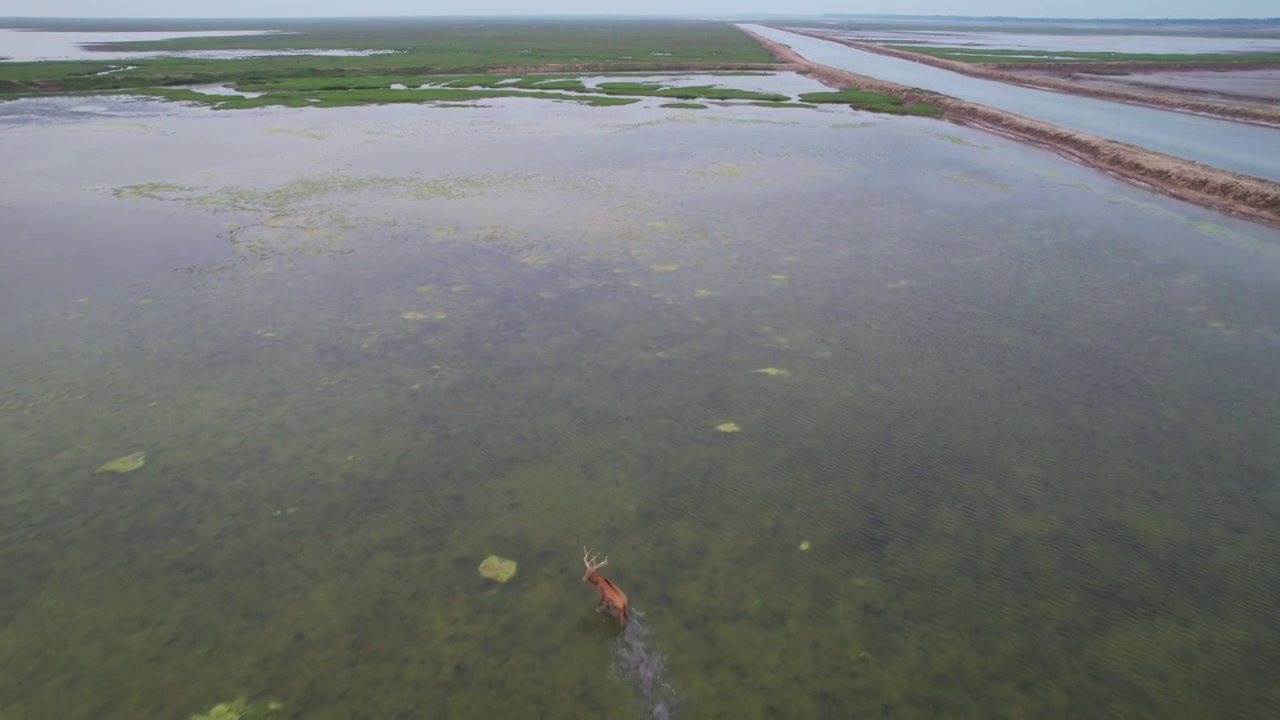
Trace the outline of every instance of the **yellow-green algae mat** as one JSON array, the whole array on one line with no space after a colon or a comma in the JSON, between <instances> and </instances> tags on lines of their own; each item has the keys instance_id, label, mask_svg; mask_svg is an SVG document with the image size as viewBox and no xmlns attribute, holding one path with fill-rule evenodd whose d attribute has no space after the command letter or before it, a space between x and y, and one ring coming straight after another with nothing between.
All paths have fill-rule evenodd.
<instances>
[{"instance_id":1,"label":"yellow-green algae mat","mask_svg":"<svg viewBox=\"0 0 1280 720\"><path fill-rule=\"evenodd\" d=\"M191 716L191 720L253 720L260 719L264 720L283 717L284 704L277 701L272 701L264 703L250 703L246 698L238 698L232 701L218 704L205 713Z\"/></svg>"},{"instance_id":2,"label":"yellow-green algae mat","mask_svg":"<svg viewBox=\"0 0 1280 720\"><path fill-rule=\"evenodd\" d=\"M138 452L115 459L101 465L95 470L95 474L118 473L125 473L134 471L144 466L146 457L146 452Z\"/></svg>"},{"instance_id":3,"label":"yellow-green algae mat","mask_svg":"<svg viewBox=\"0 0 1280 720\"><path fill-rule=\"evenodd\" d=\"M496 555L490 555L480 564L478 570L481 576L503 584L517 573L517 563L513 560L502 558Z\"/></svg>"}]
</instances>

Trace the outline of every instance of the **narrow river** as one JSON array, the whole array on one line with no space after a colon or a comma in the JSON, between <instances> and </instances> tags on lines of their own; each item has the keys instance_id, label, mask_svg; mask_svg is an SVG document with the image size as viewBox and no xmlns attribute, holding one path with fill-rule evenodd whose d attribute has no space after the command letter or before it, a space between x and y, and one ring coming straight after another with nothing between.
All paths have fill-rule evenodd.
<instances>
[{"instance_id":1,"label":"narrow river","mask_svg":"<svg viewBox=\"0 0 1280 720\"><path fill-rule=\"evenodd\" d=\"M1245 124L1024 87L972 77L915 62L865 52L837 43L757 25L745 24L741 26L766 38L789 45L803 57L813 62L904 85L930 90L1078 131L1143 147L1151 150L1264 179L1280 181L1280 130Z\"/></svg>"}]
</instances>

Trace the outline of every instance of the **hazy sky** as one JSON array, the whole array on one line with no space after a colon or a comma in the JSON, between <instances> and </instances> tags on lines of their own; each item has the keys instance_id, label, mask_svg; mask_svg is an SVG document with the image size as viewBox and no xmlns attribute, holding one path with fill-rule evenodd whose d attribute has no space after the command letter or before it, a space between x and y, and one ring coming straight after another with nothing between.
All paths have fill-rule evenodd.
<instances>
[{"instance_id":1,"label":"hazy sky","mask_svg":"<svg viewBox=\"0 0 1280 720\"><path fill-rule=\"evenodd\" d=\"M470 0L466 2L445 2L441 0L4 0L0 2L0 16L161 17L283 17L287 16L544 14L713 14L772 13L810 14L840 12L915 14L995 15L1057 17L1280 17L1279 0L614 0Z\"/></svg>"}]
</instances>

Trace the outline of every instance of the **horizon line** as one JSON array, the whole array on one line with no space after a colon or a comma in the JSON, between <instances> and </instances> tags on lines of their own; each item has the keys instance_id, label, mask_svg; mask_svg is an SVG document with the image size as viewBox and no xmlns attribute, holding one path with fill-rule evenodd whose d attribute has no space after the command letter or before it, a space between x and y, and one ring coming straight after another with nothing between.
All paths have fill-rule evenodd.
<instances>
[{"instance_id":1,"label":"horizon line","mask_svg":"<svg viewBox=\"0 0 1280 720\"><path fill-rule=\"evenodd\" d=\"M1004 15L963 15L876 13L829 13L533 13L445 14L417 15L387 14L361 15L291 15L269 16L90 16L57 15L41 16L0 16L0 20L63 20L102 21L143 20L156 21L289 20L390 19L474 18L702 18L709 19L732 18L799 18L845 19L864 18L934 20L981 20L1077 22L1165 22L1226 21L1230 20L1270 22L1280 23L1280 16L1160 17L1059 17Z\"/></svg>"}]
</instances>

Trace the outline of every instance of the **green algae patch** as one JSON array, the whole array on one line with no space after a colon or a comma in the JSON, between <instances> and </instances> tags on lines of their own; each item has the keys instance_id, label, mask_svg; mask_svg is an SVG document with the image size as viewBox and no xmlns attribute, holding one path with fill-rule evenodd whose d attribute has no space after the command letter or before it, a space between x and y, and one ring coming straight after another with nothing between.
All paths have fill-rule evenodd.
<instances>
[{"instance_id":1,"label":"green algae patch","mask_svg":"<svg viewBox=\"0 0 1280 720\"><path fill-rule=\"evenodd\" d=\"M751 102L750 105L759 107L778 108L805 109L815 109L819 106L810 103L788 102Z\"/></svg>"},{"instance_id":2,"label":"green algae patch","mask_svg":"<svg viewBox=\"0 0 1280 720\"><path fill-rule=\"evenodd\" d=\"M260 129L263 134L291 136L316 140L324 140L328 139L329 135L321 130L310 128L269 127Z\"/></svg>"},{"instance_id":3,"label":"green algae patch","mask_svg":"<svg viewBox=\"0 0 1280 720\"><path fill-rule=\"evenodd\" d=\"M189 193L194 192L198 189L173 183L161 182L151 182L120 187L112 190L112 194L118 198L134 198L158 200L169 199L165 196L181 193Z\"/></svg>"},{"instance_id":4,"label":"green algae patch","mask_svg":"<svg viewBox=\"0 0 1280 720\"><path fill-rule=\"evenodd\" d=\"M982 147L956 136L942 133L926 133L956 145L972 147Z\"/></svg>"},{"instance_id":5,"label":"green algae patch","mask_svg":"<svg viewBox=\"0 0 1280 720\"><path fill-rule=\"evenodd\" d=\"M144 466L146 458L146 452L139 452L117 458L107 462L98 467L94 472L96 474L121 474L134 471Z\"/></svg>"},{"instance_id":6,"label":"green algae patch","mask_svg":"<svg viewBox=\"0 0 1280 720\"><path fill-rule=\"evenodd\" d=\"M219 233L230 245L235 261L189 269L196 274L228 274L244 281L293 268L293 261L352 254L362 247L351 241L370 220L349 216L366 197L413 203L470 199L498 192L536 190L546 180L534 174L502 172L459 176L423 176L416 173L394 176L327 173L303 177L275 186L260 187L226 186L218 188L194 188L168 183L150 183L105 190L120 198L138 197L176 202L217 212L247 213L256 216ZM420 229L424 237L464 237L478 242L505 244L519 237L516 231L496 224L463 230L453 225ZM429 319L444 319L433 315Z\"/></svg>"},{"instance_id":7,"label":"green algae patch","mask_svg":"<svg viewBox=\"0 0 1280 720\"><path fill-rule=\"evenodd\" d=\"M190 720L266 720L284 717L284 703L277 701L270 701L258 703L251 703L244 696L228 702L219 703L203 713L192 715Z\"/></svg>"},{"instance_id":8,"label":"green algae patch","mask_svg":"<svg viewBox=\"0 0 1280 720\"><path fill-rule=\"evenodd\" d=\"M517 563L513 560L502 558L497 555L490 555L483 560L478 568L479 574L485 578L500 583L504 583L510 580L517 573Z\"/></svg>"},{"instance_id":9,"label":"green algae patch","mask_svg":"<svg viewBox=\"0 0 1280 720\"><path fill-rule=\"evenodd\" d=\"M230 186L214 191L161 182L124 186L110 190L114 196L126 198L136 197L183 202L191 205L216 207L234 210L272 213L277 217L262 223L270 227L302 227L301 220L285 220L290 210L299 204L334 195L346 196L367 192L390 192L402 198L414 200L459 199L479 196L494 189L533 183L535 178L528 174L498 173L427 178L419 175L389 176L356 175L340 173L324 173L294 180L275 188L265 189Z\"/></svg>"},{"instance_id":10,"label":"green algae patch","mask_svg":"<svg viewBox=\"0 0 1280 720\"><path fill-rule=\"evenodd\" d=\"M686 174L697 176L719 178L738 178L745 177L754 167L732 162L718 162L707 166L687 169Z\"/></svg>"},{"instance_id":11,"label":"green algae patch","mask_svg":"<svg viewBox=\"0 0 1280 720\"><path fill-rule=\"evenodd\" d=\"M686 102L675 102L671 103L664 103L659 107L671 109L681 109L698 110L705 109L709 106L700 103Z\"/></svg>"},{"instance_id":12,"label":"green algae patch","mask_svg":"<svg viewBox=\"0 0 1280 720\"><path fill-rule=\"evenodd\" d=\"M753 370L750 372L757 374L761 374L771 376L787 376L791 374L788 370L774 367L767 367Z\"/></svg>"}]
</instances>

